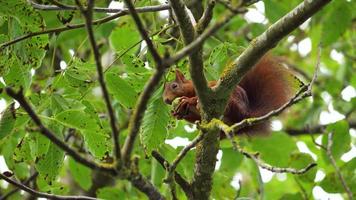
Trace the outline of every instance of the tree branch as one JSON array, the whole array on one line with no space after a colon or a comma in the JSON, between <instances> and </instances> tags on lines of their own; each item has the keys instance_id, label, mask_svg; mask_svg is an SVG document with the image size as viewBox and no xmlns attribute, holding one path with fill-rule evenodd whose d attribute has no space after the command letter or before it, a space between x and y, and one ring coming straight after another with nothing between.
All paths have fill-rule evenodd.
<instances>
[{"instance_id":1,"label":"tree branch","mask_svg":"<svg viewBox=\"0 0 356 200\"><path fill-rule=\"evenodd\" d=\"M334 168L336 173L344 188L346 193L347 193L349 200L351 200L353 199L353 195L344 178L340 171L339 167L338 167L336 162L332 154L331 148L332 146L333 140L332 142L333 133L329 133L328 136L328 141L326 149L327 154Z\"/></svg>"},{"instance_id":2,"label":"tree branch","mask_svg":"<svg viewBox=\"0 0 356 200\"><path fill-rule=\"evenodd\" d=\"M81 23L79 24L75 24L71 25L69 24L65 26L43 30L42 31L32 32L16 38L10 41L1 44L0 46L0 50L4 49L6 47L14 44L21 41L31 38L35 36L53 33L59 34L59 33L70 30L77 29L85 27L85 23ZM101 19L96 20L91 23L94 25L99 25L113 20L118 18L122 16L128 15L129 13L128 9L123 9L123 10L111 16L105 17ZM170 9L169 5L161 5L157 6L149 6L136 8L137 13L153 12Z\"/></svg>"},{"instance_id":3,"label":"tree branch","mask_svg":"<svg viewBox=\"0 0 356 200\"><path fill-rule=\"evenodd\" d=\"M130 173L127 178L137 189L146 194L147 197L151 200L163 200L165 199L155 187L155 185L154 187L150 181L149 181L141 174L140 173L138 168L139 164L139 159L138 157L134 157L133 160L134 161L130 163Z\"/></svg>"},{"instance_id":4,"label":"tree branch","mask_svg":"<svg viewBox=\"0 0 356 200\"><path fill-rule=\"evenodd\" d=\"M78 7L70 5L66 5L57 1L51 0L50 1L50 2L55 5L46 5L37 3L31 0L28 0L28 1L32 6L34 8L39 10L52 11L77 11L78 9ZM95 12L112 13L116 13L121 12L125 9L106 8L96 7L94 7L93 10Z\"/></svg>"},{"instance_id":5,"label":"tree branch","mask_svg":"<svg viewBox=\"0 0 356 200\"><path fill-rule=\"evenodd\" d=\"M68 200L95 200L97 199L92 197L78 196L66 196L56 195L52 194L44 193L34 190L31 188L8 177L1 173L0 174L0 178L24 191L25 191L32 195L36 197L48 198L49 199Z\"/></svg>"},{"instance_id":6,"label":"tree branch","mask_svg":"<svg viewBox=\"0 0 356 200\"><path fill-rule=\"evenodd\" d=\"M192 194L191 187L190 183L185 180L179 173L175 171L174 174L174 178L177 183L182 189L185 193L187 197L191 197ZM154 158L158 161L165 170L168 170L170 167L171 166L165 158L156 151L152 151L151 153Z\"/></svg>"},{"instance_id":7,"label":"tree branch","mask_svg":"<svg viewBox=\"0 0 356 200\"><path fill-rule=\"evenodd\" d=\"M208 26L213 16L213 10L215 6L215 0L208 0L206 8L202 16L199 20L197 24L197 25L196 29L198 34L201 34Z\"/></svg>"},{"instance_id":8,"label":"tree branch","mask_svg":"<svg viewBox=\"0 0 356 200\"><path fill-rule=\"evenodd\" d=\"M289 135L294 136L295 136L307 134L321 134L329 124L324 124L326 125L318 125L310 127L301 128L301 129L288 128L283 131L287 132ZM348 123L350 128L352 128L356 129L356 121L349 121Z\"/></svg>"},{"instance_id":9,"label":"tree branch","mask_svg":"<svg viewBox=\"0 0 356 200\"><path fill-rule=\"evenodd\" d=\"M16 188L10 191L4 195L2 196L0 196L0 200L5 200L20 190L19 186L18 188L17 186ZM27 186L28 184L38 176L38 172L35 172L34 174L30 176L27 180L23 181L22 184Z\"/></svg>"},{"instance_id":10,"label":"tree branch","mask_svg":"<svg viewBox=\"0 0 356 200\"><path fill-rule=\"evenodd\" d=\"M250 45L235 61L225 72L222 77L220 77L215 93L219 96L224 98L226 102L232 90L238 83L241 79L253 65L257 63L262 56L269 50L275 47L280 40L291 32L331 1L332 0L314 0L312 1L304 1L291 11L272 25L263 33L252 41Z\"/></svg>"},{"instance_id":11,"label":"tree branch","mask_svg":"<svg viewBox=\"0 0 356 200\"><path fill-rule=\"evenodd\" d=\"M85 19L88 35L89 39L93 52L95 60L97 72L98 74L98 79L103 95L106 106L109 114L110 124L112 132L112 136L114 145L114 156L117 163L116 163L118 167L120 167L122 163L121 162L121 154L119 138L119 130L116 124L117 123L114 110L111 103L109 94L106 85L104 78L103 69L100 55L99 50L96 43L92 26L92 22L94 2L93 0L88 0L88 6L86 10L85 10L80 9Z\"/></svg>"},{"instance_id":12,"label":"tree branch","mask_svg":"<svg viewBox=\"0 0 356 200\"><path fill-rule=\"evenodd\" d=\"M161 68L160 67L162 61L161 58L148 35L140 18L131 0L124 0L124 1L128 8L132 17L134 20L138 30L139 30L140 33L142 38L144 39L147 45L148 49L152 56L154 60L157 65L157 68Z\"/></svg>"},{"instance_id":13,"label":"tree branch","mask_svg":"<svg viewBox=\"0 0 356 200\"><path fill-rule=\"evenodd\" d=\"M207 81L204 75L203 70L202 44L195 46L194 51L189 54L189 69L192 80L203 110L207 110L205 108L207 104L207 100L211 90L208 86ZM186 46L193 42L196 38L197 33L196 32L185 9L185 6L182 0L170 0L170 4L172 8L177 19L179 25L180 31L183 37L184 43Z\"/></svg>"},{"instance_id":14,"label":"tree branch","mask_svg":"<svg viewBox=\"0 0 356 200\"><path fill-rule=\"evenodd\" d=\"M132 115L130 119L129 128L129 133L125 141L125 143L122 150L123 159L124 163L129 163L130 158L134 145L137 136L140 128L143 116L150 98L152 95L156 87L159 83L161 79L164 74L165 69L163 68L157 68L154 74L153 74L148 82L144 88L143 92L140 95Z\"/></svg>"},{"instance_id":15,"label":"tree branch","mask_svg":"<svg viewBox=\"0 0 356 200\"><path fill-rule=\"evenodd\" d=\"M5 90L8 95L17 101L21 106L29 115L34 122L38 127L39 128L39 132L50 140L69 155L75 160L80 163L94 170L99 170L112 174L116 174L116 170L110 166L100 165L83 157L78 153L67 145L67 144L57 137L54 133L44 126L42 122L38 116L31 107L29 103L28 103L23 95L22 90L18 91L20 92L15 92L12 88L7 87Z\"/></svg>"}]
</instances>

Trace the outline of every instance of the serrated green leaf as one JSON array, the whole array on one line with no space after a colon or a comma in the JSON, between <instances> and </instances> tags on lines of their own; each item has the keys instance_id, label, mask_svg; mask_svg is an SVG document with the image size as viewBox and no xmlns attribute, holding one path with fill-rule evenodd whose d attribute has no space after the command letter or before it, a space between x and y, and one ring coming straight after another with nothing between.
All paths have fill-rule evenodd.
<instances>
[{"instance_id":1,"label":"serrated green leaf","mask_svg":"<svg viewBox=\"0 0 356 200\"><path fill-rule=\"evenodd\" d=\"M0 16L5 16L11 25L9 29L7 30L9 35L13 35L16 36L25 34L30 32L41 31L44 27L44 23L42 17L39 12L34 9L24 0L15 1L13 0L7 1L0 1ZM32 68L36 68L40 67L43 58L48 47L48 35L39 35L27 39L21 42L15 44L13 50L10 52L6 52L4 51L0 52L0 60L7 56L14 57L18 57L21 61L22 68L29 70ZM7 66L11 69L13 66Z\"/></svg>"},{"instance_id":2,"label":"serrated green leaf","mask_svg":"<svg viewBox=\"0 0 356 200\"><path fill-rule=\"evenodd\" d=\"M296 146L295 142L287 135L288 134L275 132L271 136L267 137L265 137L253 138L252 142L251 143L252 149L260 153L260 158L266 162L274 166L285 167L287 167L290 154L295 150L296 150Z\"/></svg>"},{"instance_id":3,"label":"serrated green leaf","mask_svg":"<svg viewBox=\"0 0 356 200\"><path fill-rule=\"evenodd\" d=\"M101 130L100 129L97 125L95 120L90 117L90 115L80 110L66 110L55 115L55 119L64 125L81 130L97 131Z\"/></svg>"},{"instance_id":4,"label":"serrated green leaf","mask_svg":"<svg viewBox=\"0 0 356 200\"><path fill-rule=\"evenodd\" d=\"M50 146L50 142L51 143L49 139L38 132L35 132L30 134L31 141L30 145L31 153L33 160L43 159L46 155Z\"/></svg>"},{"instance_id":5,"label":"serrated green leaf","mask_svg":"<svg viewBox=\"0 0 356 200\"><path fill-rule=\"evenodd\" d=\"M123 22L121 25L113 30L109 38L111 46L118 52L123 52L127 50L140 41L140 36L138 32L136 31L135 27L133 27L131 23ZM135 47L128 51L128 54L135 53L138 48L138 46Z\"/></svg>"},{"instance_id":6,"label":"serrated green leaf","mask_svg":"<svg viewBox=\"0 0 356 200\"><path fill-rule=\"evenodd\" d=\"M29 137L27 134L25 137L21 139L19 143L17 144L15 149L14 152L14 161L18 163L23 162L31 163L32 159L31 155L30 142L31 142Z\"/></svg>"},{"instance_id":7,"label":"serrated green leaf","mask_svg":"<svg viewBox=\"0 0 356 200\"><path fill-rule=\"evenodd\" d=\"M139 58L133 55L129 55L127 54L123 56L121 60L125 65L125 69L130 73L144 73L148 71L145 67L145 63Z\"/></svg>"},{"instance_id":8,"label":"serrated green leaf","mask_svg":"<svg viewBox=\"0 0 356 200\"><path fill-rule=\"evenodd\" d=\"M63 164L64 158L64 152L58 147L55 144L51 143L48 150L46 154L43 158L40 158L37 160L36 167L37 170L46 182L50 185L52 185L58 175Z\"/></svg>"},{"instance_id":9,"label":"serrated green leaf","mask_svg":"<svg viewBox=\"0 0 356 200\"><path fill-rule=\"evenodd\" d=\"M27 67L21 64L20 65L20 60L16 58L14 58L11 63L11 67L9 67L9 70L7 74L3 76L4 80L8 87L9 86L14 87L19 89L21 87L26 91L30 86L32 79L30 72L30 68Z\"/></svg>"},{"instance_id":10,"label":"serrated green leaf","mask_svg":"<svg viewBox=\"0 0 356 200\"><path fill-rule=\"evenodd\" d=\"M138 95L134 88L124 79L118 76L120 75L113 73L106 73L106 79L108 88L111 94L113 94L115 98L119 103L127 108L133 108L135 104L138 97Z\"/></svg>"},{"instance_id":11,"label":"serrated green leaf","mask_svg":"<svg viewBox=\"0 0 356 200\"><path fill-rule=\"evenodd\" d=\"M16 120L15 115L14 111L15 113L14 107L13 109L14 104L10 104L1 114L0 125L0 141L7 136L11 134L14 128L15 122Z\"/></svg>"},{"instance_id":12,"label":"serrated green leaf","mask_svg":"<svg viewBox=\"0 0 356 200\"><path fill-rule=\"evenodd\" d=\"M166 138L167 134L167 127L169 120L169 111L168 107L164 104L163 100L160 95L155 95L149 105L145 113L142 124L140 135L141 142L145 148L146 152L150 153L153 149L157 149L163 143Z\"/></svg>"},{"instance_id":13,"label":"serrated green leaf","mask_svg":"<svg viewBox=\"0 0 356 200\"><path fill-rule=\"evenodd\" d=\"M53 109L54 114L59 113L57 112L61 112L65 110L69 109L69 104L66 99L62 96L58 94L52 94L50 98L50 103L52 111Z\"/></svg>"},{"instance_id":14,"label":"serrated green leaf","mask_svg":"<svg viewBox=\"0 0 356 200\"><path fill-rule=\"evenodd\" d=\"M78 163L74 160L71 158L69 158L69 167L71 174L74 179L84 190L88 191L92 185L92 176L91 172L92 172L88 167L81 165L83 164Z\"/></svg>"},{"instance_id":15,"label":"serrated green leaf","mask_svg":"<svg viewBox=\"0 0 356 200\"><path fill-rule=\"evenodd\" d=\"M95 157L99 159L103 159L105 156L109 155L109 153L112 148L112 143L109 137L101 132L92 131L88 130L85 130L81 133L83 134L85 143L88 149Z\"/></svg>"}]
</instances>

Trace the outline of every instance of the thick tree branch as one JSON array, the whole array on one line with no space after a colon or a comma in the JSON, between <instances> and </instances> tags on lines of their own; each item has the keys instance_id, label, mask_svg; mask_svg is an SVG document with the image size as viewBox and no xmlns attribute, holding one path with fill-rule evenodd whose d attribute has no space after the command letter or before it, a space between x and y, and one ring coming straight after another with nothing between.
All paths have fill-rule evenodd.
<instances>
[{"instance_id":1,"label":"thick tree branch","mask_svg":"<svg viewBox=\"0 0 356 200\"><path fill-rule=\"evenodd\" d=\"M98 164L83 157L77 152L71 148L64 142L55 135L54 133L44 126L42 122L38 116L31 107L29 103L28 103L23 95L22 90L18 91L20 92L16 92L11 88L8 87L4 89L8 95L17 101L20 105L29 115L34 122L38 127L39 128L39 132L41 133L55 144L64 151L75 160L80 163L94 170L99 170L110 173L111 174L116 174L116 170L111 167L103 165Z\"/></svg>"},{"instance_id":2,"label":"thick tree branch","mask_svg":"<svg viewBox=\"0 0 356 200\"><path fill-rule=\"evenodd\" d=\"M92 24L92 22L94 2L93 0L88 0L88 6L86 10L81 10L85 18L86 25L89 39L93 52L95 60L97 72L98 74L98 79L103 95L106 106L108 111L110 124L112 132L112 136L114 145L114 156L117 163L120 168L121 162L121 154L119 138L119 130L116 124L117 123L114 110L111 103L109 94L106 85L104 78L103 68L102 66L100 54L96 42L94 35Z\"/></svg>"},{"instance_id":3,"label":"thick tree branch","mask_svg":"<svg viewBox=\"0 0 356 200\"><path fill-rule=\"evenodd\" d=\"M49 199L68 200L95 200L97 199L92 197L76 196L65 196L50 194L41 192L34 190L31 188L8 177L1 173L0 174L0 178L24 191L36 197L48 198Z\"/></svg>"},{"instance_id":4,"label":"thick tree branch","mask_svg":"<svg viewBox=\"0 0 356 200\"><path fill-rule=\"evenodd\" d=\"M211 90L208 86L207 81L204 75L203 68L202 43L195 47L194 51L189 54L189 69L192 80L198 96L203 110L207 110L205 108L207 104L208 97L210 96ZM172 8L177 19L179 25L180 31L183 37L184 43L186 46L193 42L196 38L197 34L195 30L185 9L185 6L182 0L170 0L170 4Z\"/></svg>"},{"instance_id":5,"label":"thick tree branch","mask_svg":"<svg viewBox=\"0 0 356 200\"><path fill-rule=\"evenodd\" d=\"M15 39L1 44L0 46L0 50L4 49L6 47L14 44L21 41L31 38L35 36L54 33L58 34L62 32L75 29L83 28L85 27L85 23L82 23L78 24L69 25L71 24L61 27L48 29L40 31L34 32L32 32L16 38ZM129 13L128 9L123 9L123 10L111 16L105 17L101 19L95 20L91 23L94 25L100 25L118 18L122 16L128 15ZM157 6L149 6L136 8L137 13L153 12L170 9L169 8L171 7L168 5L161 5Z\"/></svg>"},{"instance_id":6,"label":"thick tree branch","mask_svg":"<svg viewBox=\"0 0 356 200\"><path fill-rule=\"evenodd\" d=\"M215 0L208 0L206 8L202 16L199 20L197 24L196 30L198 34L201 34L208 26L213 16L213 10L215 6Z\"/></svg>"},{"instance_id":7,"label":"thick tree branch","mask_svg":"<svg viewBox=\"0 0 356 200\"><path fill-rule=\"evenodd\" d=\"M222 77L219 79L217 88L215 89L217 95L222 97L221 99L226 102L232 90L238 83L241 79L253 65L257 63L259 60L266 52L275 47L280 40L291 32L331 1L332 0L315 0L311 1L304 1L294 9L268 28L265 32L252 41L250 45L235 61L232 65L228 67Z\"/></svg>"}]
</instances>

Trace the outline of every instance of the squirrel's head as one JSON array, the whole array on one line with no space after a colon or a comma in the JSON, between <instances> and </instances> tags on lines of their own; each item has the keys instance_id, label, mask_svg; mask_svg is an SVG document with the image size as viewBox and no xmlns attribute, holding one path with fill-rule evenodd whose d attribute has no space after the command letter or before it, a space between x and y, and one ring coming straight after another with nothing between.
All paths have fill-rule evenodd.
<instances>
[{"instance_id":1,"label":"squirrel's head","mask_svg":"<svg viewBox=\"0 0 356 200\"><path fill-rule=\"evenodd\" d=\"M176 76L174 81L170 82L165 84L164 88L163 99L165 103L170 104L177 98L182 96L191 97L195 96L195 94L193 86L191 80L187 80L183 74L183 73L178 70L176 70Z\"/></svg>"}]
</instances>

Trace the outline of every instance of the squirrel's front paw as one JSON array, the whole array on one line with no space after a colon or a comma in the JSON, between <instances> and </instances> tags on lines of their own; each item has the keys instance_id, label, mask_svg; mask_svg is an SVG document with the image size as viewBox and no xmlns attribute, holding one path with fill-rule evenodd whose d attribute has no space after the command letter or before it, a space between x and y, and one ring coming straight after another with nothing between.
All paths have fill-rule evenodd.
<instances>
[{"instance_id":1,"label":"squirrel's front paw","mask_svg":"<svg viewBox=\"0 0 356 200\"><path fill-rule=\"evenodd\" d=\"M175 118L180 119L184 119L188 121L193 122L197 120L200 120L200 116L199 111L197 108L197 104L198 102L196 97L189 98L187 97L181 97L173 102L173 109L172 114Z\"/></svg>"}]
</instances>

